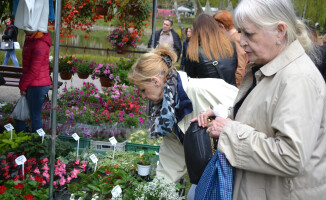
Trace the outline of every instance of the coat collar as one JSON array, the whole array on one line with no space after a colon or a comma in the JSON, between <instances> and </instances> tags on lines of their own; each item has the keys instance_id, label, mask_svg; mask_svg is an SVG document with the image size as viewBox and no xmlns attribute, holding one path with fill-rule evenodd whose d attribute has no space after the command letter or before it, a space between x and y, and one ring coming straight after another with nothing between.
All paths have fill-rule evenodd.
<instances>
[{"instance_id":1,"label":"coat collar","mask_svg":"<svg viewBox=\"0 0 326 200\"><path fill-rule=\"evenodd\" d=\"M279 54L278 56L268 63L262 67L261 66L260 70L264 76L271 76L275 74L282 69L292 62L292 61L301 56L305 53L305 51L298 40L293 41L290 45L286 47L284 51Z\"/></svg>"}]
</instances>

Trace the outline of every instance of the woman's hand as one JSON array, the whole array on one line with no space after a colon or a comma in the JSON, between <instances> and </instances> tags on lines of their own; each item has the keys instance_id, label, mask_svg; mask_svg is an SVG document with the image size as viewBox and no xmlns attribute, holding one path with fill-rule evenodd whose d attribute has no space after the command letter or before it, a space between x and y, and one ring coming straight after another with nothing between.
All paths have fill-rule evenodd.
<instances>
[{"instance_id":1,"label":"woman's hand","mask_svg":"<svg viewBox=\"0 0 326 200\"><path fill-rule=\"evenodd\" d=\"M207 127L208 125L208 117L212 116L216 116L215 115L212 109L211 109L209 110L208 110L204 112L203 112L200 114L195 118L190 120L190 122L193 122L198 121L198 125L202 127Z\"/></svg>"},{"instance_id":2,"label":"woman's hand","mask_svg":"<svg viewBox=\"0 0 326 200\"><path fill-rule=\"evenodd\" d=\"M20 92L21 96L26 96L26 91L22 91L22 89Z\"/></svg>"},{"instance_id":3,"label":"woman's hand","mask_svg":"<svg viewBox=\"0 0 326 200\"><path fill-rule=\"evenodd\" d=\"M207 134L208 132L210 136L210 137L214 138L218 138L220 135L222 130L226 124L230 121L233 121L229 118L226 119L221 117L216 117L215 120L214 120L208 124Z\"/></svg>"}]
</instances>

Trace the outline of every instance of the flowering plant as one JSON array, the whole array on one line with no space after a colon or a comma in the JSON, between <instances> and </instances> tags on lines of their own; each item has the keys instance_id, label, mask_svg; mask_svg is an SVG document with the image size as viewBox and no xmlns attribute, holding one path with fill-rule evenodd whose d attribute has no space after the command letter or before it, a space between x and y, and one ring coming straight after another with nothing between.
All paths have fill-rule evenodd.
<instances>
[{"instance_id":1,"label":"flowering plant","mask_svg":"<svg viewBox=\"0 0 326 200\"><path fill-rule=\"evenodd\" d=\"M58 62L59 68L59 73L74 73L78 70L77 69L75 66L75 61L74 63L75 56L73 55L71 56L59 56L59 64Z\"/></svg>"},{"instance_id":2,"label":"flowering plant","mask_svg":"<svg viewBox=\"0 0 326 200\"><path fill-rule=\"evenodd\" d=\"M116 78L113 73L114 73L114 71L116 67L116 65L110 64L105 65L103 64L98 64L94 70L93 71L92 75L92 79L95 79L95 77L104 77L112 79L115 79Z\"/></svg>"},{"instance_id":3,"label":"flowering plant","mask_svg":"<svg viewBox=\"0 0 326 200\"><path fill-rule=\"evenodd\" d=\"M11 180L17 181L22 180L26 177L26 179L30 179L39 183L43 187L49 187L50 176L49 171L48 158L44 157L39 160L35 158L29 158L25 163L24 171L25 177L21 174L21 166L17 166L15 162L17 155L12 153L8 153L6 158L1 159L1 164L2 168L0 170L0 175L1 179L6 181ZM79 163L78 157L75 161L71 161L67 164L59 160L55 163L54 178L54 183L53 181L54 188L62 188L72 180L78 178L77 175L81 172L86 172L87 162L83 161Z\"/></svg>"},{"instance_id":4,"label":"flowering plant","mask_svg":"<svg viewBox=\"0 0 326 200\"><path fill-rule=\"evenodd\" d=\"M0 199L6 199L25 200L39 200L48 199L49 197L48 193L48 189L41 187L40 183L36 181L28 179L20 181L9 180L2 185L0 183Z\"/></svg>"},{"instance_id":5,"label":"flowering plant","mask_svg":"<svg viewBox=\"0 0 326 200\"><path fill-rule=\"evenodd\" d=\"M77 60L79 59L74 59L75 64L76 68L76 72L80 74L92 74L93 70L93 68L95 65L95 63L93 62L91 63L87 61Z\"/></svg>"},{"instance_id":6,"label":"flowering plant","mask_svg":"<svg viewBox=\"0 0 326 200\"><path fill-rule=\"evenodd\" d=\"M156 177L150 182L143 182L139 184L138 185L134 191L134 196L139 198L136 199L154 199L175 200L182 200L183 198L179 196L178 191L179 189L180 191L180 186L175 184L176 183L168 183L161 177Z\"/></svg>"},{"instance_id":7,"label":"flowering plant","mask_svg":"<svg viewBox=\"0 0 326 200\"><path fill-rule=\"evenodd\" d=\"M136 160L137 164L144 165L152 165L150 164L154 163L155 158L156 154L155 151L147 151L143 153L140 153L140 154Z\"/></svg>"},{"instance_id":8,"label":"flowering plant","mask_svg":"<svg viewBox=\"0 0 326 200\"><path fill-rule=\"evenodd\" d=\"M135 48L138 41L140 40L138 35L137 32L132 32L129 30L126 31L126 30L120 27L116 28L115 28L112 33L108 36L107 37L111 44L117 47L133 46Z\"/></svg>"}]
</instances>

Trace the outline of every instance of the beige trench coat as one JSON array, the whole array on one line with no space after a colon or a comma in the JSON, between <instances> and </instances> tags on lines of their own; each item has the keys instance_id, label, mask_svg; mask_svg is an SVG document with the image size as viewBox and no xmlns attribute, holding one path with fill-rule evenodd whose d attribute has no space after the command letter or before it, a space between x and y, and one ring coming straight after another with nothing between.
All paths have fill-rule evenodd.
<instances>
[{"instance_id":1,"label":"beige trench coat","mask_svg":"<svg viewBox=\"0 0 326 200\"><path fill-rule=\"evenodd\" d=\"M182 84L184 90L187 94L193 105L193 112L185 116L178 124L179 128L180 128L184 134L190 125L190 120L198 116L200 112L205 111L218 104L222 104L228 106L232 106L236 96L238 92L237 88L227 83L221 79L211 78L199 79L191 78L187 77L186 72L178 72L181 78ZM186 172L186 167L184 154L184 150L183 146L173 132L163 138L163 140L160 146L159 155L159 164L157 168L156 172L158 176L162 176L169 182L175 182L179 180Z\"/></svg>"},{"instance_id":2,"label":"beige trench coat","mask_svg":"<svg viewBox=\"0 0 326 200\"><path fill-rule=\"evenodd\" d=\"M234 199L245 200L256 200L273 199L277 200L290 199L315 200L326 199L326 112L325 83L318 70L306 54L298 41L293 41L280 55L256 72L257 85L246 98L239 110L234 121L227 123L223 130L218 143L218 149L225 154L231 165L237 168L234 189ZM239 91L236 102L240 100L251 86L252 80L251 68L248 66L246 75Z\"/></svg>"}]
</instances>

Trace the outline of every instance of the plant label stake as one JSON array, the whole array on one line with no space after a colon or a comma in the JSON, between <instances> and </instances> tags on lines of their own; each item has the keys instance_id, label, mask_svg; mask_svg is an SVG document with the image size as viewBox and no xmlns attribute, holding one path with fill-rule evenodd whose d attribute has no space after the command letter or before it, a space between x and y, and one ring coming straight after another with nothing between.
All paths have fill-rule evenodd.
<instances>
[{"instance_id":1,"label":"plant label stake","mask_svg":"<svg viewBox=\"0 0 326 200\"><path fill-rule=\"evenodd\" d=\"M122 192L122 190L120 186L118 185L114 187L111 192L113 198L115 198L119 196L120 196L120 195Z\"/></svg>"},{"instance_id":2,"label":"plant label stake","mask_svg":"<svg viewBox=\"0 0 326 200\"><path fill-rule=\"evenodd\" d=\"M110 143L114 146L113 157L113 161L114 159L114 157L116 148L117 140L116 141L115 137L110 137L112 138L109 138Z\"/></svg>"},{"instance_id":3,"label":"plant label stake","mask_svg":"<svg viewBox=\"0 0 326 200\"><path fill-rule=\"evenodd\" d=\"M42 136L42 144L43 142L45 133L43 129L41 128L37 130L36 131L41 138Z\"/></svg>"},{"instance_id":4,"label":"plant label stake","mask_svg":"<svg viewBox=\"0 0 326 200\"><path fill-rule=\"evenodd\" d=\"M94 173L96 171L98 159L95 154L93 154L90 156L90 160L91 159L94 164L95 162L95 166Z\"/></svg>"},{"instance_id":5,"label":"plant label stake","mask_svg":"<svg viewBox=\"0 0 326 200\"><path fill-rule=\"evenodd\" d=\"M4 126L7 131L11 131L11 138L10 138L12 141L12 131L14 128L10 122L9 124L7 124Z\"/></svg>"},{"instance_id":6,"label":"plant label stake","mask_svg":"<svg viewBox=\"0 0 326 200\"><path fill-rule=\"evenodd\" d=\"M77 158L78 158L79 144L79 140L80 138L77 133L75 133L71 136L77 141Z\"/></svg>"},{"instance_id":7,"label":"plant label stake","mask_svg":"<svg viewBox=\"0 0 326 200\"><path fill-rule=\"evenodd\" d=\"M25 156L23 155L20 156L15 159L16 164L18 165L22 165L22 174L24 178L24 164L27 160Z\"/></svg>"}]
</instances>

